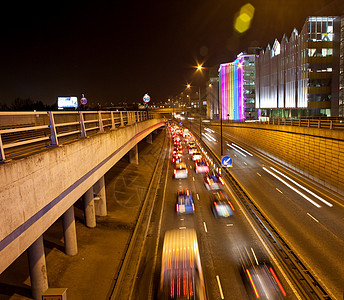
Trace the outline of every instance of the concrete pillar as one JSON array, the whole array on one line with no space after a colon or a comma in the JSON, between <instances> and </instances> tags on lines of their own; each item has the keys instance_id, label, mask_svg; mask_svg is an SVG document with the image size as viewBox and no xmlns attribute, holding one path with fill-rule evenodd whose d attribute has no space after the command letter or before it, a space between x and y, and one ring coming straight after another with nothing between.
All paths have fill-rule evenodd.
<instances>
[{"instance_id":1,"label":"concrete pillar","mask_svg":"<svg viewBox=\"0 0 344 300\"><path fill-rule=\"evenodd\" d=\"M73 205L62 215L63 227L64 237L65 249L65 253L68 255L72 256L76 255L78 251L77 246L76 228L75 226L74 207Z\"/></svg>"},{"instance_id":2,"label":"concrete pillar","mask_svg":"<svg viewBox=\"0 0 344 300\"><path fill-rule=\"evenodd\" d=\"M41 235L28 249L27 251L29 266L32 294L33 298L37 300L41 299L42 295L48 288L48 284L46 264L45 257L43 241L43 236Z\"/></svg>"},{"instance_id":3,"label":"concrete pillar","mask_svg":"<svg viewBox=\"0 0 344 300\"><path fill-rule=\"evenodd\" d=\"M106 196L105 183L104 176L102 176L94 186L94 192L97 196L95 203L95 212L96 216L106 216L107 214Z\"/></svg>"},{"instance_id":4,"label":"concrete pillar","mask_svg":"<svg viewBox=\"0 0 344 300\"><path fill-rule=\"evenodd\" d=\"M146 137L146 141L148 144L152 144L152 133L150 134Z\"/></svg>"},{"instance_id":5,"label":"concrete pillar","mask_svg":"<svg viewBox=\"0 0 344 300\"><path fill-rule=\"evenodd\" d=\"M94 195L93 186L83 195L84 209L85 225L90 228L92 228L96 227L95 207L94 206Z\"/></svg>"},{"instance_id":6,"label":"concrete pillar","mask_svg":"<svg viewBox=\"0 0 344 300\"><path fill-rule=\"evenodd\" d=\"M129 152L129 163L136 164L138 165L138 145L136 144Z\"/></svg>"}]
</instances>

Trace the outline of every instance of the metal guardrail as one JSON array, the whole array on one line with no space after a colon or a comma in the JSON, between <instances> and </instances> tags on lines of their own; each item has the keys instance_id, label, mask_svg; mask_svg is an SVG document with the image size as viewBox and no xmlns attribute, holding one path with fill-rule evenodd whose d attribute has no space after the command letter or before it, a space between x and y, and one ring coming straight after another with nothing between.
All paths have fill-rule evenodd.
<instances>
[{"instance_id":1,"label":"metal guardrail","mask_svg":"<svg viewBox=\"0 0 344 300\"><path fill-rule=\"evenodd\" d=\"M146 111L72 111L49 111L45 112L0 112L0 163L11 157L49 146L57 146L63 143L80 138L85 138L93 134L121 127L145 120L149 118Z\"/></svg>"}]
</instances>

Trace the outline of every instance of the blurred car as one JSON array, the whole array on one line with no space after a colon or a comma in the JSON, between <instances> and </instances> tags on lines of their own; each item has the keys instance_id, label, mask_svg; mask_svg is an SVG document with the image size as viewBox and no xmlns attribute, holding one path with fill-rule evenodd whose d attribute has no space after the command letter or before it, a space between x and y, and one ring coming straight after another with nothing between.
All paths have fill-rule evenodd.
<instances>
[{"instance_id":1,"label":"blurred car","mask_svg":"<svg viewBox=\"0 0 344 300\"><path fill-rule=\"evenodd\" d=\"M180 153L176 153L176 154L172 156L172 163L178 164L181 163L183 159L181 154Z\"/></svg>"},{"instance_id":2,"label":"blurred car","mask_svg":"<svg viewBox=\"0 0 344 300\"><path fill-rule=\"evenodd\" d=\"M179 190L177 195L176 208L176 212L180 214L181 213L194 213L194 211L195 211L193 198L191 192L187 189L183 190Z\"/></svg>"},{"instance_id":3,"label":"blurred car","mask_svg":"<svg viewBox=\"0 0 344 300\"><path fill-rule=\"evenodd\" d=\"M194 161L202 159L202 154L198 151L192 154L192 160Z\"/></svg>"},{"instance_id":4,"label":"blurred car","mask_svg":"<svg viewBox=\"0 0 344 300\"><path fill-rule=\"evenodd\" d=\"M180 154L181 156L183 154L182 150L176 149L175 148L172 152L172 155Z\"/></svg>"},{"instance_id":5,"label":"blurred car","mask_svg":"<svg viewBox=\"0 0 344 300\"><path fill-rule=\"evenodd\" d=\"M181 162L183 163L176 164L176 165L173 171L173 177L176 179L180 179L187 178L188 176L188 170L185 163Z\"/></svg>"},{"instance_id":6,"label":"blurred car","mask_svg":"<svg viewBox=\"0 0 344 300\"><path fill-rule=\"evenodd\" d=\"M177 229L168 231L165 233L163 245L161 265L160 284L158 299L176 299L183 300L190 299L207 300L204 280L196 231L193 229L186 228L188 229L181 230Z\"/></svg>"},{"instance_id":7,"label":"blurred car","mask_svg":"<svg viewBox=\"0 0 344 300\"><path fill-rule=\"evenodd\" d=\"M227 195L224 191L213 191L210 196L211 198L211 208L213 213L216 218L219 217L229 217L234 215L235 210L233 205L230 201Z\"/></svg>"},{"instance_id":8,"label":"blurred car","mask_svg":"<svg viewBox=\"0 0 344 300\"><path fill-rule=\"evenodd\" d=\"M203 159L202 159L195 161L195 171L197 174L200 173L206 173L210 170L209 169L207 162Z\"/></svg>"},{"instance_id":9,"label":"blurred car","mask_svg":"<svg viewBox=\"0 0 344 300\"><path fill-rule=\"evenodd\" d=\"M223 189L224 182L222 178L218 172L215 171L217 170L211 169L204 177L204 181L205 185L208 190L218 190Z\"/></svg>"},{"instance_id":10,"label":"blurred car","mask_svg":"<svg viewBox=\"0 0 344 300\"><path fill-rule=\"evenodd\" d=\"M245 284L246 289L250 298L253 299L283 299L286 297L286 293L273 268L273 267L269 261L260 261L259 255L254 252L253 248L249 249L251 250L246 249L240 250L241 272L241 276Z\"/></svg>"},{"instance_id":11,"label":"blurred car","mask_svg":"<svg viewBox=\"0 0 344 300\"><path fill-rule=\"evenodd\" d=\"M197 148L194 146L190 146L188 149L189 154L191 154L191 155L195 153L196 151L197 153Z\"/></svg>"}]
</instances>

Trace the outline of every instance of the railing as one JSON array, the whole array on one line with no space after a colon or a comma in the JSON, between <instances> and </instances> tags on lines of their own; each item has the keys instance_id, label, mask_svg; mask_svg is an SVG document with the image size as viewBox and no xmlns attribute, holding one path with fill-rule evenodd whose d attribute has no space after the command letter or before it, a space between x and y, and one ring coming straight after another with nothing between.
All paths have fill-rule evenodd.
<instances>
[{"instance_id":1,"label":"railing","mask_svg":"<svg viewBox=\"0 0 344 300\"><path fill-rule=\"evenodd\" d=\"M247 124L251 123L256 124L265 124L274 125L289 126L293 126L313 128L323 129L338 130L344 130L344 118L302 118L298 119L288 118L267 118L260 120L251 120L247 119L243 121L223 120L223 125L225 126L229 124L240 124L244 123ZM218 123L221 121L215 121L211 120L212 123ZM208 120L203 120L204 123Z\"/></svg>"},{"instance_id":2,"label":"railing","mask_svg":"<svg viewBox=\"0 0 344 300\"><path fill-rule=\"evenodd\" d=\"M280 118L278 119L270 119L267 121L261 123L268 124L276 125L293 126L303 127L314 128L330 129L332 130L336 129L337 130L343 130L344 128L344 119L342 118L308 118L292 119Z\"/></svg>"},{"instance_id":3,"label":"railing","mask_svg":"<svg viewBox=\"0 0 344 300\"><path fill-rule=\"evenodd\" d=\"M49 146L57 146L63 143L81 138L85 138L91 135L111 130L145 120L149 118L146 111L81 111L77 112L57 111L50 111L48 112L0 112L0 161L3 161L14 156L22 155L30 151L34 151Z\"/></svg>"}]
</instances>

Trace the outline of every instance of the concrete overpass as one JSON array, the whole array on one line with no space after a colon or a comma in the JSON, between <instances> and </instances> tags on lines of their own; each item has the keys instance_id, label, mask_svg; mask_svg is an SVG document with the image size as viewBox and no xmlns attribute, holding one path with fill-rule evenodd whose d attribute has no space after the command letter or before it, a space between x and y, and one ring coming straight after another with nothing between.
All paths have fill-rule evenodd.
<instances>
[{"instance_id":1,"label":"concrete overpass","mask_svg":"<svg viewBox=\"0 0 344 300\"><path fill-rule=\"evenodd\" d=\"M0 222L0 274L26 250L28 254L32 292L35 299L39 299L48 287L42 234L59 218L63 218L65 249L66 254L71 255L77 254L77 247L73 205L79 198L83 198L86 227L96 227L96 215L103 216L107 214L105 193L104 174L129 151L129 158L132 163L138 163L138 152L137 143L145 138L151 142L151 134L159 128L165 125L164 119L147 119L147 116L123 117L121 112L117 126L112 112L108 130L104 130L106 123L103 118L98 119L98 132L90 136L86 135L86 130L82 123L84 115L80 114L79 124L81 136L84 132L84 138L73 140L63 144L59 143L59 134L55 132L59 124L67 124L62 122L54 124L57 119L49 117L51 122L48 126L52 134L49 138L53 146L41 151L10 160L4 160L0 167ZM0 136L14 129L0 130ZM3 158L5 146L1 144ZM66 133L59 133L61 138Z\"/></svg>"}]
</instances>

